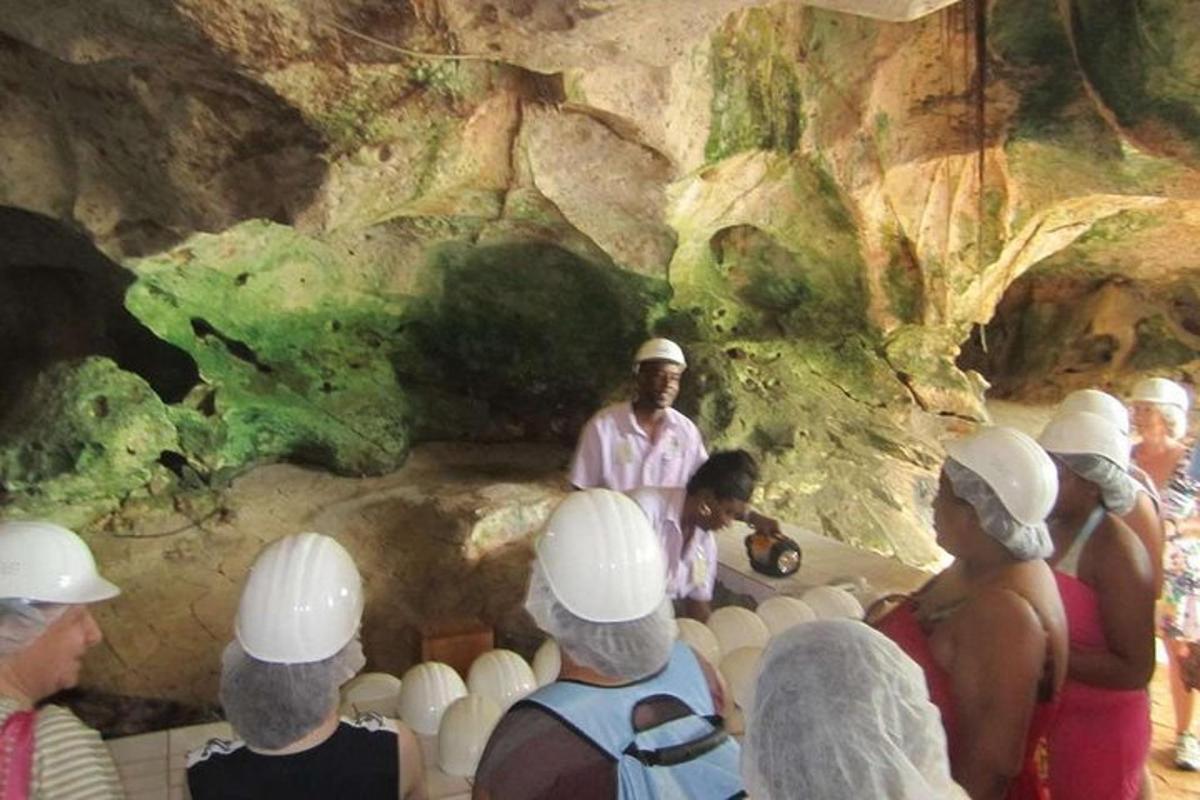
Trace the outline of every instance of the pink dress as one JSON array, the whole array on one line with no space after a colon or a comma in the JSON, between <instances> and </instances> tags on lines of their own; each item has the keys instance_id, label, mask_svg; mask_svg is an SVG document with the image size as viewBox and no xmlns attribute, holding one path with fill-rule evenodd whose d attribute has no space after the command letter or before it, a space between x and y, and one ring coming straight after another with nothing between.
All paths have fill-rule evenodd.
<instances>
[{"instance_id":1,"label":"pink dress","mask_svg":"<svg viewBox=\"0 0 1200 800\"><path fill-rule=\"evenodd\" d=\"M1056 800L1134 800L1139 797L1144 765L1148 757L1151 735L1148 692L1144 690L1115 690L1091 686L1068 679L1063 688L1058 720L1050 732L1050 776L1051 796ZM1070 648L1074 650L1107 649L1107 644L1101 621L1098 598L1093 590L1073 575L1078 556L1092 531L1085 528L1054 572L1068 621Z\"/></svg>"},{"instance_id":2,"label":"pink dress","mask_svg":"<svg viewBox=\"0 0 1200 800\"><path fill-rule=\"evenodd\" d=\"M917 619L913 601L909 600L894 609L874 625L878 630L896 643L924 671L931 701L940 710L948 744L950 762L953 767L961 756L961 741L958 735L958 721L951 677L935 660L928 638ZM1058 697L1047 700L1039 700L1034 709L1026 739L1025 754L1019 774L1013 778L1005 796L1007 800L1057 800L1057 796L1049 793L1047 762L1047 737L1057 715Z\"/></svg>"}]
</instances>

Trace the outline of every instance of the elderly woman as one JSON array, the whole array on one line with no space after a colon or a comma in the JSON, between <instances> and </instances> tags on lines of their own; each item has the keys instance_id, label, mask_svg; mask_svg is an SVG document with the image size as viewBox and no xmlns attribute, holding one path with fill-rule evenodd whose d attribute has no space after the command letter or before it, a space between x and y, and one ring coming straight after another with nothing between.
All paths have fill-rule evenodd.
<instances>
[{"instance_id":1,"label":"elderly woman","mask_svg":"<svg viewBox=\"0 0 1200 800\"><path fill-rule=\"evenodd\" d=\"M68 710L54 705L37 706L42 699L77 684L83 655L103 639L87 605L117 596L119 589L99 575L89 548L75 533L45 521L0 523L0 720L0 786L3 798L32 798L38 800L99 800L124 796L115 767L97 732L88 728Z\"/></svg>"},{"instance_id":2,"label":"elderly woman","mask_svg":"<svg viewBox=\"0 0 1200 800\"><path fill-rule=\"evenodd\" d=\"M752 456L744 450L716 452L703 463L690 478L685 488L643 487L628 494L642 509L660 538L668 563L668 594L676 603L676 610L679 615L706 621L710 614L718 562L718 549L713 533L736 520L744 520L758 531L777 535L781 529L775 520L752 511L748 505L758 478L758 467Z\"/></svg>"},{"instance_id":3,"label":"elderly woman","mask_svg":"<svg viewBox=\"0 0 1200 800\"><path fill-rule=\"evenodd\" d=\"M1131 800L1140 796L1150 741L1149 697L1145 690L1154 670L1153 618L1156 588L1149 558L1137 536L1119 518L1133 506L1135 493L1128 475L1129 439L1107 420L1087 412L1065 412L1048 423L1039 440L1057 464L1060 489L1048 522L1056 553L1051 560L1068 619L1070 658L1058 719L1050 738L1051 795L1055 798Z\"/></svg>"},{"instance_id":4,"label":"elderly woman","mask_svg":"<svg viewBox=\"0 0 1200 800\"><path fill-rule=\"evenodd\" d=\"M1181 442L1186 430L1188 395L1182 386L1163 378L1152 378L1137 383L1130 399L1134 426L1141 440L1133 449L1133 460L1151 476L1163 496L1162 514L1165 522L1167 542L1163 558L1164 578L1159 629L1166 645L1169 677L1177 732L1175 759L1176 766L1188 770L1200 770L1200 743L1193 729L1195 694L1182 681L1181 660L1186 657L1190 642L1200 641L1200 540L1186 530L1184 522L1195 513L1195 501L1200 481L1187 467L1195 455Z\"/></svg>"},{"instance_id":5,"label":"elderly woman","mask_svg":"<svg viewBox=\"0 0 1200 800\"><path fill-rule=\"evenodd\" d=\"M1048 777L1044 771L1046 741L1067 667L1067 623L1052 573L1044 560L1053 550L1044 521L1058 492L1055 466L1034 440L1016 430L991 426L965 438L949 442L934 504L934 525L939 545L956 558L952 564L875 624L923 669L932 701L940 708L948 744L952 775L974 800L1044 797Z\"/></svg>"},{"instance_id":6,"label":"elderly woman","mask_svg":"<svg viewBox=\"0 0 1200 800\"><path fill-rule=\"evenodd\" d=\"M763 657L743 743L742 770L749 795L757 800L888 798L892 800L966 800L966 793L951 779L944 734L938 709L930 702L923 671L891 640L858 621L824 620L795 626L772 640Z\"/></svg>"},{"instance_id":7,"label":"elderly woman","mask_svg":"<svg viewBox=\"0 0 1200 800\"><path fill-rule=\"evenodd\" d=\"M666 591L665 559L657 538L636 505L624 495L601 488L571 494L555 509L535 546L536 556L525 606L540 628L556 640L563 656L560 677L509 709L491 735L476 772L472 796L477 800L610 800L617 797L728 798L742 795L738 745L724 731L719 719L720 697L702 660L675 638L676 628Z\"/></svg>"},{"instance_id":8,"label":"elderly woman","mask_svg":"<svg viewBox=\"0 0 1200 800\"><path fill-rule=\"evenodd\" d=\"M255 561L240 600L235 625L235 638L223 653L220 695L227 717L241 740L213 740L188 756L187 779L193 800L249 798L425 798L425 786L419 746L409 730L372 714L353 720L339 718L339 687L355 675L365 663L358 633L364 606L360 575L349 554L334 539L313 532L284 537L268 546Z\"/></svg>"}]
</instances>

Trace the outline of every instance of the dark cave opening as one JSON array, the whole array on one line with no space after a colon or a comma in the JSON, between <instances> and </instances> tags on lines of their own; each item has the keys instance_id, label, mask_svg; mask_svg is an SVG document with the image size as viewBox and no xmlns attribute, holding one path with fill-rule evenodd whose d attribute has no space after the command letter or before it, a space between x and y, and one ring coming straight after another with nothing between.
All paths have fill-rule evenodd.
<instances>
[{"instance_id":1,"label":"dark cave opening","mask_svg":"<svg viewBox=\"0 0 1200 800\"><path fill-rule=\"evenodd\" d=\"M108 356L122 368L144 378L165 403L179 402L200 381L197 365L187 353L157 337L124 307L124 292L135 276L100 252L86 236L49 217L14 207L0 207L0 374L4 375L5 391L0 394L0 417L21 397L24 387L50 364L93 356Z\"/></svg>"}]
</instances>

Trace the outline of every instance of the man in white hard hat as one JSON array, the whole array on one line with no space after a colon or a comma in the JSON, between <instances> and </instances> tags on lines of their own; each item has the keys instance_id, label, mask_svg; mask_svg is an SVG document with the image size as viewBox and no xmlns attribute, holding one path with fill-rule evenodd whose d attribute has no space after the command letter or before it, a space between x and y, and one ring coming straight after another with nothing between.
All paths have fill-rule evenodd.
<instances>
[{"instance_id":1,"label":"man in white hard hat","mask_svg":"<svg viewBox=\"0 0 1200 800\"><path fill-rule=\"evenodd\" d=\"M44 698L77 684L84 653L102 640L102 633L89 612L89 605L117 596L119 589L99 575L90 550L80 537L65 528L46 522L9 522L0 524L0 786L3 796L40 799L117 798L125 796L110 754L98 735L64 707L39 704Z\"/></svg>"},{"instance_id":2,"label":"man in white hard hat","mask_svg":"<svg viewBox=\"0 0 1200 800\"><path fill-rule=\"evenodd\" d=\"M556 639L563 659L559 678L513 706L492 733L475 776L473 796L476 800L531 800L535 798L583 800L666 797L734 797L741 793L737 744L725 734L717 713L721 700L709 667L686 645L676 642L676 628L666 589L666 562L656 535L635 503L620 493L597 489L572 494L556 508L538 542L526 607L541 629Z\"/></svg>"},{"instance_id":3,"label":"man in white hard hat","mask_svg":"<svg viewBox=\"0 0 1200 800\"><path fill-rule=\"evenodd\" d=\"M707 456L699 429L686 416L672 408L687 364L681 348L669 339L652 338L640 347L634 359L636 393L633 400L613 404L596 413L583 428L570 469L569 479L576 488L606 488L627 492L643 486L682 487Z\"/></svg>"},{"instance_id":4,"label":"man in white hard hat","mask_svg":"<svg viewBox=\"0 0 1200 800\"><path fill-rule=\"evenodd\" d=\"M235 623L235 637L222 656L220 699L231 724L241 740L213 740L188 756L187 778L193 800L239 797L287 798L297 800L337 797L425 799L426 795L420 748L410 730L372 713L353 720L339 718L339 688L365 665L359 634L363 605L362 581L352 558L334 539L312 532L281 538L267 547L254 562L240 600Z\"/></svg>"}]
</instances>

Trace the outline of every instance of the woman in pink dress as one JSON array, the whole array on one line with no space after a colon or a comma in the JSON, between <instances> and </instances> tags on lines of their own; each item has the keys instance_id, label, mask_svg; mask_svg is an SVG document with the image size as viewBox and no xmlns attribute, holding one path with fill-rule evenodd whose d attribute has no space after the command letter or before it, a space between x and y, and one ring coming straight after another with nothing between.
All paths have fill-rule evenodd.
<instances>
[{"instance_id":1,"label":"woman in pink dress","mask_svg":"<svg viewBox=\"0 0 1200 800\"><path fill-rule=\"evenodd\" d=\"M1134 504L1135 488L1128 474L1130 441L1113 423L1093 413L1072 411L1060 414L1047 425L1039 440L1058 467L1059 494L1047 523L1056 549L1051 561L1067 616L1070 646L1068 670L1057 721L1050 734L1050 783L1053 800L1135 800L1141 794L1151 735L1147 686L1154 670L1153 622L1156 587L1150 560L1140 540L1120 518Z\"/></svg>"},{"instance_id":2,"label":"woman in pink dress","mask_svg":"<svg viewBox=\"0 0 1200 800\"><path fill-rule=\"evenodd\" d=\"M1067 666L1066 619L1051 571L1044 560L1053 550L1044 521L1057 495L1057 480L1053 464L1033 439L1013 429L992 427L946 445L947 452L933 509L938 544L955 557L953 564L873 624L922 668L933 703L939 708L947 739L952 775L974 800L1044 800L1048 799L1047 740Z\"/></svg>"}]
</instances>

